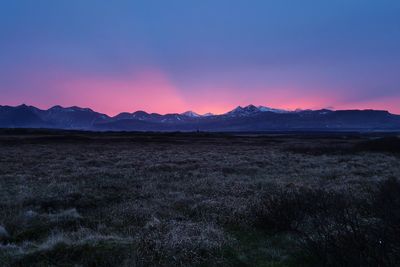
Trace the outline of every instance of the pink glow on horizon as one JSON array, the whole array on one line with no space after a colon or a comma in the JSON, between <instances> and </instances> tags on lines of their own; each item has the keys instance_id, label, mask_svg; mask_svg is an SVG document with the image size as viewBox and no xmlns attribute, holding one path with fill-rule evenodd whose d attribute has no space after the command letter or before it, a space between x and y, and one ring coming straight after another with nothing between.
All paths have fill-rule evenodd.
<instances>
[{"instance_id":1,"label":"pink glow on horizon","mask_svg":"<svg viewBox=\"0 0 400 267\"><path fill-rule=\"evenodd\" d=\"M43 109L49 108L55 105L88 107L96 111L110 115L115 115L121 112L133 112L137 110L144 110L148 112L171 113L177 110L182 110L186 105L180 94L168 77L158 70L150 69L127 76L116 78L105 76L88 76L76 75L65 72L50 71L45 73L38 72L34 72L24 75L25 82L34 88L38 88L39 92L32 93L32 90L23 95L17 95L7 99L7 103L1 104L18 105L24 103L29 105L33 105Z\"/></svg>"},{"instance_id":2,"label":"pink glow on horizon","mask_svg":"<svg viewBox=\"0 0 400 267\"><path fill-rule=\"evenodd\" d=\"M289 110L302 109L319 109L332 107L336 109L381 109L388 110L393 113L400 114L400 99L392 98L381 98L377 101L369 101L350 103L343 101L343 96L332 93L328 94L323 90L305 93L304 88L294 86L263 88L255 88L251 90L244 90L228 84L213 87L209 85L196 88L180 88L169 79L168 75L158 69L149 69L121 77L80 75L57 71L41 72L32 72L28 75L22 75L21 79L26 81L27 87L31 86L37 90L29 90L24 94L9 96L4 96L1 104L18 105L24 103L46 109L55 105L88 107L92 109L112 116L122 112L133 112L137 110L143 110L150 113L154 112L163 114L168 113L179 113L189 110L202 114L209 112L216 114L221 114L231 110L239 105L244 106L251 104Z\"/></svg>"},{"instance_id":3,"label":"pink glow on horizon","mask_svg":"<svg viewBox=\"0 0 400 267\"><path fill-rule=\"evenodd\" d=\"M152 70L136 74L122 80L111 80L104 78L80 79L65 82L62 87L67 88L73 88L73 91L79 91L80 99L76 99L76 93L70 95L64 96L64 99L70 99L69 103L79 103L74 105L89 106L101 112L111 115L115 115L121 112L132 112L138 110L142 110L150 112L159 112L163 113L172 112L185 106L185 102L180 96L175 86L160 72Z\"/></svg>"}]
</instances>

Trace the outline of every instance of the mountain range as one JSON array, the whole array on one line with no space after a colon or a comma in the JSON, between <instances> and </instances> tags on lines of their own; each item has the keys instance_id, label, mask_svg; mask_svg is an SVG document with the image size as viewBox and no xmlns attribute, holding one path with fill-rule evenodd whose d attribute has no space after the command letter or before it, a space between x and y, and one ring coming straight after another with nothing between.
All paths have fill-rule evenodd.
<instances>
[{"instance_id":1,"label":"mountain range","mask_svg":"<svg viewBox=\"0 0 400 267\"><path fill-rule=\"evenodd\" d=\"M47 110L43 110L33 106L22 105L18 106L0 106L0 128L47 128L104 131L219 131L295 131L303 130L310 131L343 131L350 130L361 131L384 130L400 130L400 116L381 110L330 110L326 109L316 110L302 110L290 111L259 106L249 105L244 107L240 106L224 114L216 115L209 113L202 115L189 111L182 113L174 113L162 115L157 113L148 113L144 111L137 111L132 113L124 112L112 117L92 110L88 108L55 106Z\"/></svg>"}]
</instances>

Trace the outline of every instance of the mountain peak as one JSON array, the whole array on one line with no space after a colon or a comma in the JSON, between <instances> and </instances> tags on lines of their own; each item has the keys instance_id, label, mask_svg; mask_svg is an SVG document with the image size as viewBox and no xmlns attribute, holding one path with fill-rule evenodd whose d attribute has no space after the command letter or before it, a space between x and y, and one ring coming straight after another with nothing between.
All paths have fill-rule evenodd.
<instances>
[{"instance_id":1,"label":"mountain peak","mask_svg":"<svg viewBox=\"0 0 400 267\"><path fill-rule=\"evenodd\" d=\"M234 109L230 111L233 112L242 111L243 109L243 107L239 106L238 106Z\"/></svg>"},{"instance_id":2,"label":"mountain peak","mask_svg":"<svg viewBox=\"0 0 400 267\"><path fill-rule=\"evenodd\" d=\"M254 105L251 104L243 108L244 110L252 112L256 112L261 111Z\"/></svg>"},{"instance_id":3,"label":"mountain peak","mask_svg":"<svg viewBox=\"0 0 400 267\"><path fill-rule=\"evenodd\" d=\"M137 116L138 115L149 115L149 113L146 113L148 112L141 110L139 110L132 113L132 114Z\"/></svg>"},{"instance_id":4,"label":"mountain peak","mask_svg":"<svg viewBox=\"0 0 400 267\"><path fill-rule=\"evenodd\" d=\"M179 115L182 115L194 118L199 117L200 117L202 116L194 112L189 110L189 111L184 112Z\"/></svg>"},{"instance_id":5,"label":"mountain peak","mask_svg":"<svg viewBox=\"0 0 400 267\"><path fill-rule=\"evenodd\" d=\"M65 129L90 129L133 130L188 131L200 128L212 131L219 131L223 130L252 131L307 129L341 130L345 129L370 130L380 129L395 130L400 130L400 116L392 114L387 111L373 110L333 110L325 109L315 110L289 111L254 105L239 106L231 111L221 115L208 114L200 115L192 111L188 111L181 114L176 113L163 115L154 113L150 114L144 111L137 111L133 113L124 112L112 117L91 110L87 108L55 106L47 110L42 110L33 106L21 105L14 107L6 106L0 109L0 127L45 127ZM206 116L214 116L208 120Z\"/></svg>"},{"instance_id":6,"label":"mountain peak","mask_svg":"<svg viewBox=\"0 0 400 267\"><path fill-rule=\"evenodd\" d=\"M77 106L73 106L69 108L76 111L86 111L93 112L93 110L89 108L82 108Z\"/></svg>"},{"instance_id":7,"label":"mountain peak","mask_svg":"<svg viewBox=\"0 0 400 267\"><path fill-rule=\"evenodd\" d=\"M67 107L63 107L59 105L56 105L47 110L54 111L63 111L67 112L78 111L95 112L92 109L88 108L83 108L76 106Z\"/></svg>"},{"instance_id":8,"label":"mountain peak","mask_svg":"<svg viewBox=\"0 0 400 267\"><path fill-rule=\"evenodd\" d=\"M260 111L264 112L268 112L281 113L286 113L290 112L290 111L282 109L277 109L264 106L259 106L257 107Z\"/></svg>"},{"instance_id":9,"label":"mountain peak","mask_svg":"<svg viewBox=\"0 0 400 267\"><path fill-rule=\"evenodd\" d=\"M227 113L225 113L225 115L236 116L247 116L260 113L260 112L264 112L283 113L287 113L291 111L280 109L271 108L264 106L256 106L252 104L249 105L245 106L246 107L239 106Z\"/></svg>"},{"instance_id":10,"label":"mountain peak","mask_svg":"<svg viewBox=\"0 0 400 267\"><path fill-rule=\"evenodd\" d=\"M56 105L52 107L48 110L56 110L63 109L63 107L59 105Z\"/></svg>"},{"instance_id":11,"label":"mountain peak","mask_svg":"<svg viewBox=\"0 0 400 267\"><path fill-rule=\"evenodd\" d=\"M224 115L233 116L245 116L253 114L260 112L260 110L255 106L253 105L249 105L244 107L240 106L239 106L232 110L224 114Z\"/></svg>"},{"instance_id":12,"label":"mountain peak","mask_svg":"<svg viewBox=\"0 0 400 267\"><path fill-rule=\"evenodd\" d=\"M30 109L34 108L35 107L24 104L20 104L22 105L17 106L17 108Z\"/></svg>"}]
</instances>

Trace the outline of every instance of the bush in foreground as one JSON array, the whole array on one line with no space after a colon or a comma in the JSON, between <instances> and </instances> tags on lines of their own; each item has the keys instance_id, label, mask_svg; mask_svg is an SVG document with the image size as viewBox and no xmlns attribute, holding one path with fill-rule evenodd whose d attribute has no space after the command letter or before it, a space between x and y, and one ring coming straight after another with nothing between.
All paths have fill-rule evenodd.
<instances>
[{"instance_id":1,"label":"bush in foreground","mask_svg":"<svg viewBox=\"0 0 400 267\"><path fill-rule=\"evenodd\" d=\"M276 232L287 232L295 235L299 247L316 266L400 266L400 182L394 178L380 183L376 187L357 193L349 191L343 192L316 190L301 188L277 189L275 193L265 196L255 211L256 226Z\"/></svg>"}]
</instances>

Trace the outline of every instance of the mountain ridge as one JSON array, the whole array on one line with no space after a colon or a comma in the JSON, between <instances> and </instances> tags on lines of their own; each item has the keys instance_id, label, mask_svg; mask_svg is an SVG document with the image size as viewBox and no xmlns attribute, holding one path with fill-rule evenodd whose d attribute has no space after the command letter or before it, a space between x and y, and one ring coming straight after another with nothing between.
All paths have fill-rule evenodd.
<instances>
[{"instance_id":1,"label":"mountain ridge","mask_svg":"<svg viewBox=\"0 0 400 267\"><path fill-rule=\"evenodd\" d=\"M139 110L131 113L127 112L122 112L114 116L110 116L95 111L89 108L83 108L75 106L69 107L64 107L57 105L45 110L24 104L17 106L0 106L0 128L49 128L105 131L110 130L123 131L245 131L292 130L329 130L338 131L347 129L358 130L400 130L400 115L396 115L384 110L376 110L370 109L360 110L356 109L350 110L332 110L328 109L310 110L298 110L292 111L252 105L239 106L223 114L218 115L207 113L203 115L190 111L179 113L158 114Z\"/></svg>"}]
</instances>

